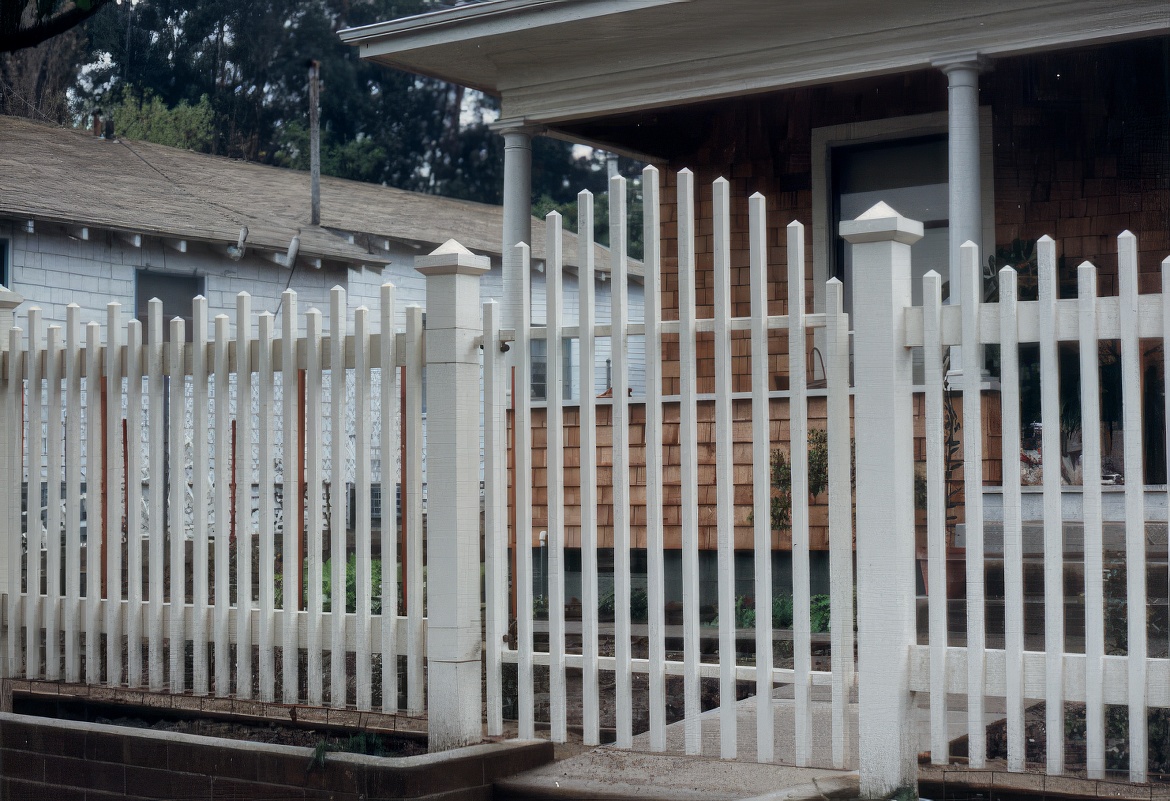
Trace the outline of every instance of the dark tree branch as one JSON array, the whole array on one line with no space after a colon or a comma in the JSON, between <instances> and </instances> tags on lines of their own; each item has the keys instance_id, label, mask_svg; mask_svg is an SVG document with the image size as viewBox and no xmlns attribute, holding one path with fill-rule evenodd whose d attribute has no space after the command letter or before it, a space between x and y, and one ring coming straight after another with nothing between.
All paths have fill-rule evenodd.
<instances>
[{"instance_id":1,"label":"dark tree branch","mask_svg":"<svg viewBox=\"0 0 1170 801\"><path fill-rule=\"evenodd\" d=\"M17 16L17 25L10 25L10 15L6 13L2 15L5 23L0 33L0 52L11 52L36 46L47 40L63 33L83 22L112 0L91 0L86 7L75 4L66 10L54 16L40 19L30 27L21 27L18 22L22 15ZM18 0L3 0L7 12Z\"/></svg>"}]
</instances>

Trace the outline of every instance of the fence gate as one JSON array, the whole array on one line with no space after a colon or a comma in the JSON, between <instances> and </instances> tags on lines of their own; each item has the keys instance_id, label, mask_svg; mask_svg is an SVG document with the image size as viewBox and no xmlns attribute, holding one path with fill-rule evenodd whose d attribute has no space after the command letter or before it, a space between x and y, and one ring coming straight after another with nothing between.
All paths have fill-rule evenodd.
<instances>
[{"instance_id":1,"label":"fence gate","mask_svg":"<svg viewBox=\"0 0 1170 801\"><path fill-rule=\"evenodd\" d=\"M586 744L599 743L602 728L612 727L617 746L704 753L703 732L718 729L718 755L734 759L741 738L753 739L755 760L850 765L856 748L848 713L854 681L853 559L848 317L842 311L841 284L830 280L825 313L806 311L803 225L787 227L789 303L777 291L781 276L769 273L770 240L763 195L731 201L727 180L715 181L709 193L715 227L708 238L698 235L694 180L689 170L677 174L677 203L666 207L677 235L677 277L664 273L659 171L652 166L643 171L644 316L631 321L630 284L625 178L609 183L609 274L594 265L593 196L585 191L579 197L577 291L564 288L560 214L548 215L543 326L531 325L534 305L525 281L519 321L500 322L492 303L485 307L485 480L488 733L501 733L506 709L518 718L521 737L533 737L538 720L548 721L553 741L564 741L569 724L581 726ZM509 635L507 470L511 465L515 492L515 638ZM733 261L730 225L733 214L750 218L750 257ZM773 590L773 556L781 542L791 549L792 586ZM810 552L826 560L831 587L818 597L815 632ZM645 346L645 388L631 386L629 358ZM565 402L566 364L578 367L579 402ZM511 268L529 276L530 250L523 244L508 255ZM545 400L533 402L530 383L543 353ZM792 726L792 752L777 752L776 726ZM714 551L715 593L708 601L705 556ZM736 553L750 554L751 580L736 575ZM599 349L610 353L612 384L601 382ZM755 712L755 731L737 730L737 712ZM790 697L791 723L780 717L774 695ZM510 366L516 365L511 408L505 408ZM697 243L713 249L713 264L696 256ZM810 525L810 490L818 496L816 525ZM677 298L677 313L663 313L662 298ZM609 279L606 298L594 291L600 276ZM631 561L645 553L645 580ZM612 547L612 592L604 561ZM717 699L717 718L701 715ZM737 705L736 698L754 693L755 701ZM810 528L818 533L818 549L811 548Z\"/></svg>"}]
</instances>

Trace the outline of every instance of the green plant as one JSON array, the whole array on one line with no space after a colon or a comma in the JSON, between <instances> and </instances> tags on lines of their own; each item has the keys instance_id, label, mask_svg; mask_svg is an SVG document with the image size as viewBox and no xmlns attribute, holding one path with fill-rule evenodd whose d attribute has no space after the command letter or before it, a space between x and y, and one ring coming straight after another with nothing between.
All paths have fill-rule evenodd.
<instances>
[{"instance_id":1,"label":"green plant","mask_svg":"<svg viewBox=\"0 0 1170 801\"><path fill-rule=\"evenodd\" d=\"M648 596L646 588L631 588L630 597L630 614L632 622L646 622L648 618ZM600 596L598 603L598 614L603 618L611 618L615 615L616 609L615 591L611 589Z\"/></svg>"},{"instance_id":2,"label":"green plant","mask_svg":"<svg viewBox=\"0 0 1170 801\"><path fill-rule=\"evenodd\" d=\"M788 530L791 526L791 488L792 480L789 454L781 449L774 449L770 455L770 465L772 493L770 514L772 531ZM828 489L828 442L827 431L823 429L810 428L807 433L807 467L808 493L813 501ZM748 520L749 525L754 521L754 515L749 513Z\"/></svg>"},{"instance_id":3,"label":"green plant","mask_svg":"<svg viewBox=\"0 0 1170 801\"><path fill-rule=\"evenodd\" d=\"M793 600L792 596L786 595L774 595L772 601L772 614L773 628L791 628L794 620L793 604Z\"/></svg>"},{"instance_id":4,"label":"green plant","mask_svg":"<svg viewBox=\"0 0 1170 801\"><path fill-rule=\"evenodd\" d=\"M753 600L746 596L738 595L735 599L734 614L735 628L754 628L756 621L756 614ZM718 613L717 613L711 625L718 625Z\"/></svg>"},{"instance_id":5,"label":"green plant","mask_svg":"<svg viewBox=\"0 0 1170 801\"><path fill-rule=\"evenodd\" d=\"M549 605L548 598L542 595L535 595L533 599L533 615L534 619L548 619L549 613Z\"/></svg>"},{"instance_id":6,"label":"green plant","mask_svg":"<svg viewBox=\"0 0 1170 801\"><path fill-rule=\"evenodd\" d=\"M342 741L335 743L331 743L327 740L320 740L315 747L306 772L325 767L327 754L331 752L340 753L352 753L373 756L385 756L387 751L381 737L376 734L368 732L359 732Z\"/></svg>"},{"instance_id":7,"label":"green plant","mask_svg":"<svg viewBox=\"0 0 1170 801\"><path fill-rule=\"evenodd\" d=\"M830 616L831 608L830 597L826 594L819 594L811 596L810 603L811 629L813 633L825 633L830 631Z\"/></svg>"},{"instance_id":8,"label":"green plant","mask_svg":"<svg viewBox=\"0 0 1170 801\"><path fill-rule=\"evenodd\" d=\"M371 562L371 584L370 593L372 614L381 614L382 609L381 588L382 563L380 558L373 558ZM350 554L346 566L346 612L356 612L357 585L356 574L356 554ZM331 559L326 559L322 567L322 612L330 612L332 607L332 578ZM283 609L283 575L278 573L274 577L274 607ZM303 586L308 587L308 567L306 563L302 574Z\"/></svg>"}]
</instances>

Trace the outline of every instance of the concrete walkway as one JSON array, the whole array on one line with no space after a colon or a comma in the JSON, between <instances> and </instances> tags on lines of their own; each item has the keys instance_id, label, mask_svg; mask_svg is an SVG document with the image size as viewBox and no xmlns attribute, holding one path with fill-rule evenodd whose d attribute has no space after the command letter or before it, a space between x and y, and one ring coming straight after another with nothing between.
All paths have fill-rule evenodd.
<instances>
[{"instance_id":1,"label":"concrete walkway","mask_svg":"<svg viewBox=\"0 0 1170 801\"><path fill-rule=\"evenodd\" d=\"M825 698L813 701L813 764L820 767L802 768L756 762L756 700L750 697L737 703L737 760L720 760L718 708L701 715L702 756L684 756L684 722L667 725L667 753L649 753L649 734L638 735L630 752L606 745L592 750L562 749L561 753L579 752L535 770L520 774L496 785L505 797L521 799L677 799L681 801L735 801L752 798L786 801L848 797L857 792L856 771L831 769L831 706ZM794 716L791 687L779 689L774 699L776 760L794 762ZM855 739L847 750L847 764L856 764ZM857 717L853 706L851 718Z\"/></svg>"}]
</instances>

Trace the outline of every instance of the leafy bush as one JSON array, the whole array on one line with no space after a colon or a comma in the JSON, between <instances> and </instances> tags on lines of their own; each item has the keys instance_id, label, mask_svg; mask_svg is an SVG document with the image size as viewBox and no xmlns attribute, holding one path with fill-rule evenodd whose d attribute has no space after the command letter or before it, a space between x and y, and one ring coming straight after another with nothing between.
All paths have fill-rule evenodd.
<instances>
[{"instance_id":1,"label":"leafy bush","mask_svg":"<svg viewBox=\"0 0 1170 801\"><path fill-rule=\"evenodd\" d=\"M791 628L793 624L793 597L786 595L774 595L772 599L772 618L773 628Z\"/></svg>"},{"instance_id":2,"label":"leafy bush","mask_svg":"<svg viewBox=\"0 0 1170 801\"><path fill-rule=\"evenodd\" d=\"M370 593L372 614L381 614L382 607L381 588L381 559L373 558L371 565L371 584ZM351 613L356 612L356 554L350 554L346 566L346 611ZM331 583L332 578L331 559L326 559L322 567L322 610L330 613L332 600ZM283 574L275 574L274 607L283 609ZM307 562L303 570L302 578L305 588L309 583Z\"/></svg>"},{"instance_id":3,"label":"leafy bush","mask_svg":"<svg viewBox=\"0 0 1170 801\"><path fill-rule=\"evenodd\" d=\"M648 595L647 590L640 588L632 588L630 594L630 613L632 622L646 622L648 618ZM616 611L616 604L615 593L612 589L600 596L598 603L598 612L600 617L612 619Z\"/></svg>"}]
</instances>

